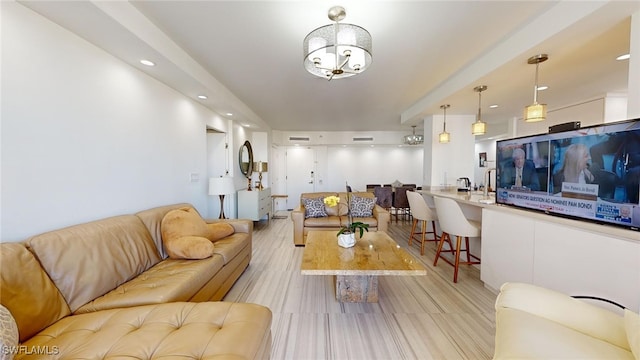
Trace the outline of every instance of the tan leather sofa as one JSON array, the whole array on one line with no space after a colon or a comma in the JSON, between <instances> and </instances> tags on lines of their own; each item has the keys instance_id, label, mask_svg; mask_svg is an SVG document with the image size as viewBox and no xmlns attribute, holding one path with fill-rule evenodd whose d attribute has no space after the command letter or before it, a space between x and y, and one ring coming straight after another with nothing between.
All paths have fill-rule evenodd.
<instances>
[{"instance_id":1,"label":"tan leather sofa","mask_svg":"<svg viewBox=\"0 0 640 360\"><path fill-rule=\"evenodd\" d=\"M178 260L166 258L160 234L160 222L168 211L188 205L177 204L148 210L132 215L123 215L69 227L35 236L20 243L0 243L0 302L11 312L17 323L22 349L16 355L17 359L41 357L43 351L58 358L106 358L113 357L145 359L168 357L210 359L249 359L269 357L271 345L271 311L260 305L212 301L221 299L250 263L253 222L246 220L227 220L235 228L235 233L215 243L216 253L210 258L199 260Z\"/></svg>"},{"instance_id":2,"label":"tan leather sofa","mask_svg":"<svg viewBox=\"0 0 640 360\"><path fill-rule=\"evenodd\" d=\"M555 291L524 283L504 283L496 301L496 327L494 359L625 359L634 360L640 358L640 316L629 310L623 310L624 314L618 314L609 310Z\"/></svg>"},{"instance_id":3,"label":"tan leather sofa","mask_svg":"<svg viewBox=\"0 0 640 360\"><path fill-rule=\"evenodd\" d=\"M347 201L346 192L316 192L314 193L302 193L299 206L291 212L291 217L293 222L294 234L294 244L297 246L303 246L306 241L306 237L309 231L314 230L334 230L337 232L340 228L348 223L348 219L346 215L330 215L326 217L310 218L305 218L305 209L302 198L314 198L332 196L339 196L340 200L341 208L333 210L344 214L346 208L342 205ZM353 218L353 221L359 221L369 225L369 231L387 231L390 215L388 211L378 205L375 205L371 217L359 217ZM362 197L374 198L374 194L370 192L353 192L352 194Z\"/></svg>"}]
</instances>

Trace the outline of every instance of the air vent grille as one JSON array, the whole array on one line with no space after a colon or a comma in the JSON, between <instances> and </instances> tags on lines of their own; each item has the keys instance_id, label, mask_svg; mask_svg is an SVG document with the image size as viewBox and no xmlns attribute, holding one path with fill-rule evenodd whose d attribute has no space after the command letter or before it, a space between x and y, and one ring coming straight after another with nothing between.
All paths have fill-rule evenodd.
<instances>
[{"instance_id":1,"label":"air vent grille","mask_svg":"<svg viewBox=\"0 0 640 360\"><path fill-rule=\"evenodd\" d=\"M354 137L351 139L355 142L366 141L372 141L375 139L372 137Z\"/></svg>"},{"instance_id":2,"label":"air vent grille","mask_svg":"<svg viewBox=\"0 0 640 360\"><path fill-rule=\"evenodd\" d=\"M310 139L309 137L297 136L290 136L289 139L289 141L310 141Z\"/></svg>"}]
</instances>

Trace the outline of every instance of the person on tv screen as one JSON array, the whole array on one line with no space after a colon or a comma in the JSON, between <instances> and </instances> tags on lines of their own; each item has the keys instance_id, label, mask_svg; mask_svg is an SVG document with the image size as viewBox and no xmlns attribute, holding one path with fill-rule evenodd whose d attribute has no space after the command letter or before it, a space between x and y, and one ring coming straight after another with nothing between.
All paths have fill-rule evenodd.
<instances>
[{"instance_id":1,"label":"person on tv screen","mask_svg":"<svg viewBox=\"0 0 640 360\"><path fill-rule=\"evenodd\" d=\"M536 172L535 164L530 160L526 160L524 150L520 148L513 149L512 158L512 165L504 168L501 177L502 187L518 189L518 188L527 189L535 191L540 191L540 186L538 176Z\"/></svg>"},{"instance_id":2,"label":"person on tv screen","mask_svg":"<svg viewBox=\"0 0 640 360\"><path fill-rule=\"evenodd\" d=\"M564 157L564 161L561 169L553 175L553 180L554 192L557 193L561 191L563 182L587 184L594 183L594 175L588 170L588 163L590 159L588 148L583 144L577 143L569 146L566 151Z\"/></svg>"}]
</instances>

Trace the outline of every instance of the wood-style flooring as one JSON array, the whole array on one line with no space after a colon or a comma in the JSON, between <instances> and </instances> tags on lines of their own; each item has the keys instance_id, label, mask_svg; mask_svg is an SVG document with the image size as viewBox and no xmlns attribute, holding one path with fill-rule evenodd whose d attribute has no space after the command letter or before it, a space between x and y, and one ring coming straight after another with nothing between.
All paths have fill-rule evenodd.
<instances>
[{"instance_id":1,"label":"wood-style flooring","mask_svg":"<svg viewBox=\"0 0 640 360\"><path fill-rule=\"evenodd\" d=\"M304 276L299 273L304 248L293 246L293 222L288 218L254 222L253 245L253 257L250 265L226 296L225 301L257 303L269 307L273 313L271 359L491 359L494 348L495 320L494 304L496 295L484 287L479 278L479 268L461 264L457 284L453 284L453 267L442 261L433 267L436 242L427 242L425 255L421 257L418 242L409 249L407 240L411 229L411 221L391 222L388 233L400 245L406 249L427 268L427 276L382 276L379 281L379 302L366 304L340 303L335 300L334 279L330 276Z\"/></svg>"}]
</instances>

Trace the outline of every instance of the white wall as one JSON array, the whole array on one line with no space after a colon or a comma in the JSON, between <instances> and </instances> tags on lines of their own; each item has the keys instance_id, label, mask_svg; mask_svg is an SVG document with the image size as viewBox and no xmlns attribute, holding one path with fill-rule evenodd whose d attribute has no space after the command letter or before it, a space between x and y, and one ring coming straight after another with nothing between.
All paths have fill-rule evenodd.
<instances>
[{"instance_id":1,"label":"white wall","mask_svg":"<svg viewBox=\"0 0 640 360\"><path fill-rule=\"evenodd\" d=\"M447 115L447 130L450 134L451 142L442 144L438 142L438 136L443 127L443 116L436 115L424 119L424 127L433 129L430 132L426 130L430 137L425 137L424 152L427 156L431 156L430 161L425 161L425 169L431 164L431 168L426 170L424 174L424 178L423 184L438 188L444 185L456 186L456 179L462 177L467 177L473 180L475 159L474 156L474 149L475 137L471 132L471 125L475 120L475 115Z\"/></svg>"},{"instance_id":2,"label":"white wall","mask_svg":"<svg viewBox=\"0 0 640 360\"><path fill-rule=\"evenodd\" d=\"M397 180L402 183L422 185L423 161L424 152L422 146L390 146L354 146L350 147L334 146L328 146L326 159L330 159L325 174L325 188L329 191L340 190L344 189L346 180L354 190L366 190L366 184L390 184Z\"/></svg>"},{"instance_id":3,"label":"white wall","mask_svg":"<svg viewBox=\"0 0 640 360\"><path fill-rule=\"evenodd\" d=\"M190 202L203 214L207 214L206 124L225 130L225 121L200 105L124 63L19 4L6 2L2 4L2 57L1 210L1 241L18 241L35 234L62 227L109 216L134 212L156 206L180 202Z\"/></svg>"}]
</instances>

